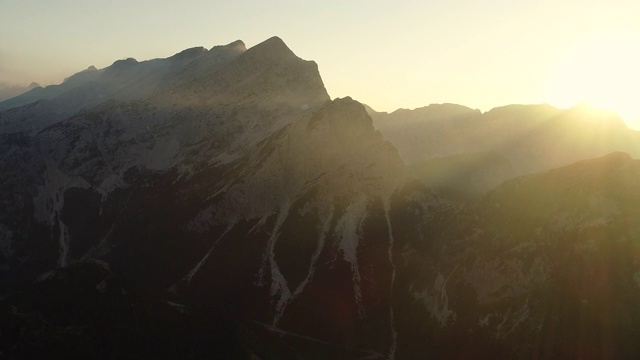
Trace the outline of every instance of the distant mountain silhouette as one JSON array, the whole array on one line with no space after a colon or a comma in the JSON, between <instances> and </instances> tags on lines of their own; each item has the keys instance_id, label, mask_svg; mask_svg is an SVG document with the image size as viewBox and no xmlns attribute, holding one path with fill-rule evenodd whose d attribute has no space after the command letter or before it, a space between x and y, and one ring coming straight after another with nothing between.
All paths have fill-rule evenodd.
<instances>
[{"instance_id":1,"label":"distant mountain silhouette","mask_svg":"<svg viewBox=\"0 0 640 360\"><path fill-rule=\"evenodd\" d=\"M403 159L409 164L436 158L464 153L491 152L500 154L510 161L517 174L529 174L569 164L579 160L602 156L613 151L623 151L640 157L640 133L629 129L617 114L579 106L566 110L560 110L548 105L511 105L493 109L485 113L458 105L448 104L434 105L413 110L398 110L390 114L370 111L375 127L380 130L384 137L398 148Z\"/></svg>"},{"instance_id":2,"label":"distant mountain silhouette","mask_svg":"<svg viewBox=\"0 0 640 360\"><path fill-rule=\"evenodd\" d=\"M39 83L33 82L31 84L25 87L24 86L14 85L12 86L0 83L0 101L12 98L19 95L36 88L40 87Z\"/></svg>"}]
</instances>

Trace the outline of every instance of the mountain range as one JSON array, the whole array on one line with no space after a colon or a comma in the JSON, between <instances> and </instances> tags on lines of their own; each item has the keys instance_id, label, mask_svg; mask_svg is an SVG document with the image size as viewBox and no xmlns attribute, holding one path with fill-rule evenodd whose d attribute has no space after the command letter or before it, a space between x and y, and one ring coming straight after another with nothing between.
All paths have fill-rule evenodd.
<instances>
[{"instance_id":1,"label":"mountain range","mask_svg":"<svg viewBox=\"0 0 640 360\"><path fill-rule=\"evenodd\" d=\"M32 82L29 86L13 85L9 85L5 83L0 83L0 101L2 101L15 97L35 88L40 87L39 83Z\"/></svg>"},{"instance_id":2,"label":"mountain range","mask_svg":"<svg viewBox=\"0 0 640 360\"><path fill-rule=\"evenodd\" d=\"M122 358L134 357L283 359L288 358L488 358L632 358L640 356L636 326L640 320L639 216L640 134L627 128L616 114L580 106L564 110L545 105L509 105L483 113L460 105L441 104L383 114L350 98L330 99L314 62L299 59L280 38L274 37L248 49L241 40L220 47L188 49L163 60L119 60L103 70L90 67L57 85L34 89L0 103L0 318L0 352L9 358Z\"/></svg>"}]
</instances>

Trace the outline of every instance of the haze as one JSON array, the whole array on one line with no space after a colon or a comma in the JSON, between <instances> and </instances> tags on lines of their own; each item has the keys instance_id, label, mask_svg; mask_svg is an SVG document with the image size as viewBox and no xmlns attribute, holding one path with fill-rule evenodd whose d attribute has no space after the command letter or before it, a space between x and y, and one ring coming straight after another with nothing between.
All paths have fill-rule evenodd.
<instances>
[{"instance_id":1,"label":"haze","mask_svg":"<svg viewBox=\"0 0 640 360\"><path fill-rule=\"evenodd\" d=\"M618 111L631 128L640 128L640 104L634 98L640 77L636 64L640 63L640 26L637 21L640 5L633 1L474 1L468 0L446 1L238 1L234 2L186 0L179 3L166 1L82 1L2 0L0 8L0 86L26 85L35 81L42 85L59 83L66 77L91 65L102 69L118 59L133 57L140 60L169 56L185 48L223 44L239 39L252 46L273 35L282 37L301 58L317 61L328 92L333 97L350 96L380 111L420 107L432 103L457 103L484 110L511 103L546 103L567 108L580 101Z\"/></svg>"}]
</instances>

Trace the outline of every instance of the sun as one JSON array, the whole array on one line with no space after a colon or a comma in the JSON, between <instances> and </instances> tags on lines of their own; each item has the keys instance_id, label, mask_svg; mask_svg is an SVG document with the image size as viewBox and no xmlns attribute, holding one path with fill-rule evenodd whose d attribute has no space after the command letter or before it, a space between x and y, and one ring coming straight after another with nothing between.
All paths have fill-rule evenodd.
<instances>
[{"instance_id":1,"label":"sun","mask_svg":"<svg viewBox=\"0 0 640 360\"><path fill-rule=\"evenodd\" d=\"M561 58L551 73L547 102L558 107L567 108L579 103L587 103L595 107L616 111L620 115L630 128L640 129L640 32L609 31L598 33L587 37L575 43Z\"/></svg>"}]
</instances>

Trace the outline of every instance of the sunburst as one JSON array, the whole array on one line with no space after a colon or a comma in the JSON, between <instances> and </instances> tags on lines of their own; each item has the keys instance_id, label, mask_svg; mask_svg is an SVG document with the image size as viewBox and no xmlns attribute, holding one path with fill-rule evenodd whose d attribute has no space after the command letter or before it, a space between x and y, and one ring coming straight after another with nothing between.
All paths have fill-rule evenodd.
<instances>
[{"instance_id":1,"label":"sunburst","mask_svg":"<svg viewBox=\"0 0 640 360\"><path fill-rule=\"evenodd\" d=\"M640 32L620 31L608 31L596 33L586 37L572 46L559 61L551 73L549 84L548 102L559 107L569 107L579 103L587 103L595 107L613 110L620 114L627 124L633 128L640 129Z\"/></svg>"}]
</instances>

